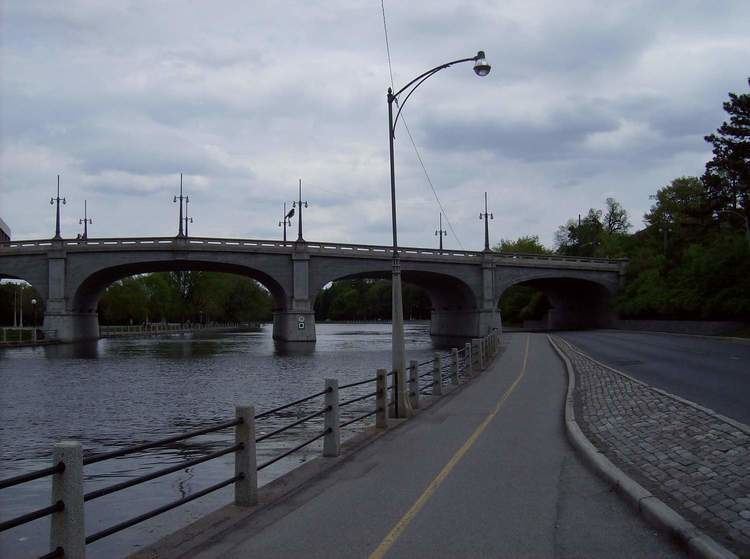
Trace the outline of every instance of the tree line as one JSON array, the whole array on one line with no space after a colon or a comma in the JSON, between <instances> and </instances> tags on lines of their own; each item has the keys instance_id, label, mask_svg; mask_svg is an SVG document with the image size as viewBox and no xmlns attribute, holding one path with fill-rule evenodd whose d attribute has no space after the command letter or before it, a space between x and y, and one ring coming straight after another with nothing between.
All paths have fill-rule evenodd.
<instances>
[{"instance_id":1,"label":"tree line","mask_svg":"<svg viewBox=\"0 0 750 559\"><path fill-rule=\"evenodd\" d=\"M605 209L591 208L585 215L561 225L555 235L555 252L564 255L628 259L625 285L614 301L615 309L622 317L682 319L750 319L750 98L750 94L731 94L723 106L729 117L714 133L704 137L713 147L713 158L706 164L703 176L682 176L658 189L651 197L654 203L644 217L645 228L632 234L627 211L614 199L607 199ZM514 322L541 317L547 308L543 296L531 288L518 286L507 291L501 303L504 319ZM541 253L551 252L534 236L499 243L495 250Z\"/></svg>"}]
</instances>

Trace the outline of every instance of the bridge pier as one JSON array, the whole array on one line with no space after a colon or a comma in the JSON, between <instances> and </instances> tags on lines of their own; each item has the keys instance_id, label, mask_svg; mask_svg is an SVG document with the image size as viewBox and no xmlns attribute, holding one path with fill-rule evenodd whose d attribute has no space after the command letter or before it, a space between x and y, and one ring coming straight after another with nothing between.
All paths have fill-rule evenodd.
<instances>
[{"instance_id":1,"label":"bridge pier","mask_svg":"<svg viewBox=\"0 0 750 559\"><path fill-rule=\"evenodd\" d=\"M300 311L291 310L289 311L275 311L273 317L273 339L284 342L291 342L312 343L316 342L315 322L315 312L310 310Z\"/></svg>"},{"instance_id":2,"label":"bridge pier","mask_svg":"<svg viewBox=\"0 0 750 559\"><path fill-rule=\"evenodd\" d=\"M490 308L485 310L433 310L431 314L431 323L430 334L435 344L439 346L453 346L462 345L469 339L484 337L494 329L501 330L501 316L499 310Z\"/></svg>"},{"instance_id":3,"label":"bridge pier","mask_svg":"<svg viewBox=\"0 0 750 559\"><path fill-rule=\"evenodd\" d=\"M88 340L95 340L99 338L99 325L97 313L51 312L46 312L44 318L44 324L43 328L45 331L54 330L57 339L62 342L72 342Z\"/></svg>"}]
</instances>

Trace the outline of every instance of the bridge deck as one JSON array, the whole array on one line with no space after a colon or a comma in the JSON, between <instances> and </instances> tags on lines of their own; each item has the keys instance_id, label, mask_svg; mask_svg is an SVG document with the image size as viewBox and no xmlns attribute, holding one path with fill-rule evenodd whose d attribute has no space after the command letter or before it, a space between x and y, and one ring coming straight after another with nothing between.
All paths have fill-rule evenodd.
<instances>
[{"instance_id":1,"label":"bridge deck","mask_svg":"<svg viewBox=\"0 0 750 559\"><path fill-rule=\"evenodd\" d=\"M447 398L381 438L280 503L250 516L229 532L217 536L193 539L179 548L160 548L160 557L183 554L192 557L475 557L640 556L679 557L681 552L643 523L616 494L584 467L566 441L561 420L565 379L561 365L542 335L509 335L509 347L495 365L453 398ZM528 361L523 367L528 343Z\"/></svg>"}]
</instances>

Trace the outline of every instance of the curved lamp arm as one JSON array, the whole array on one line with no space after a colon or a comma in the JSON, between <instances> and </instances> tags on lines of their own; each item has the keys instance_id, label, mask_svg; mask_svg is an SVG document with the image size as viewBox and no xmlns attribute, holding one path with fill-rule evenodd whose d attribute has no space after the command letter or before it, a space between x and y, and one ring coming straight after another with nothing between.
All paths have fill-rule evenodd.
<instances>
[{"instance_id":1,"label":"curved lamp arm","mask_svg":"<svg viewBox=\"0 0 750 559\"><path fill-rule=\"evenodd\" d=\"M459 59L439 65L421 74L409 82L394 94L389 90L388 100L391 102L396 101L397 105L399 109L394 120L393 127L394 133L396 124L402 110L409 98L420 85L430 77L439 71L459 63L470 62L476 62L484 58L484 51L479 51L474 57ZM414 86L409 92L402 103L398 103L397 97L412 86Z\"/></svg>"}]
</instances>

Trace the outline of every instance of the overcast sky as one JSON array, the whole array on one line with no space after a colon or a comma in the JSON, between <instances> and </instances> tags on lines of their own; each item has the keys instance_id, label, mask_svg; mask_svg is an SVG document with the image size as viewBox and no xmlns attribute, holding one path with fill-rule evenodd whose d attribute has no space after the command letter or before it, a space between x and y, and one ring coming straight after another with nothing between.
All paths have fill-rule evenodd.
<instances>
[{"instance_id":1,"label":"overcast sky","mask_svg":"<svg viewBox=\"0 0 750 559\"><path fill-rule=\"evenodd\" d=\"M307 240L389 244L390 234L386 89L390 83L380 1L328 0L324 2L172 1L2 1L0 215L12 229L14 238L49 238L54 232L54 210L49 204L59 172L67 204L63 209L63 236L76 237L85 198L94 221L89 236L170 236L177 231L177 206L171 202L183 172L195 236L279 238L282 202L294 199L299 177L310 205L303 218ZM613 196L623 203L638 228L654 191L680 175L700 175L711 151L702 138L721 124L728 91L746 91L750 65L750 1L564 1L406 2L384 1L396 87L434 65L485 50L493 71L485 78L476 77L468 64L452 67L431 78L411 98L404 113L428 171L461 243L449 234L447 247L482 249L483 224L478 220L484 190L489 191L492 241L537 233L551 247L556 226ZM400 244L433 247L439 209L403 126L396 135L396 169Z\"/></svg>"}]
</instances>

